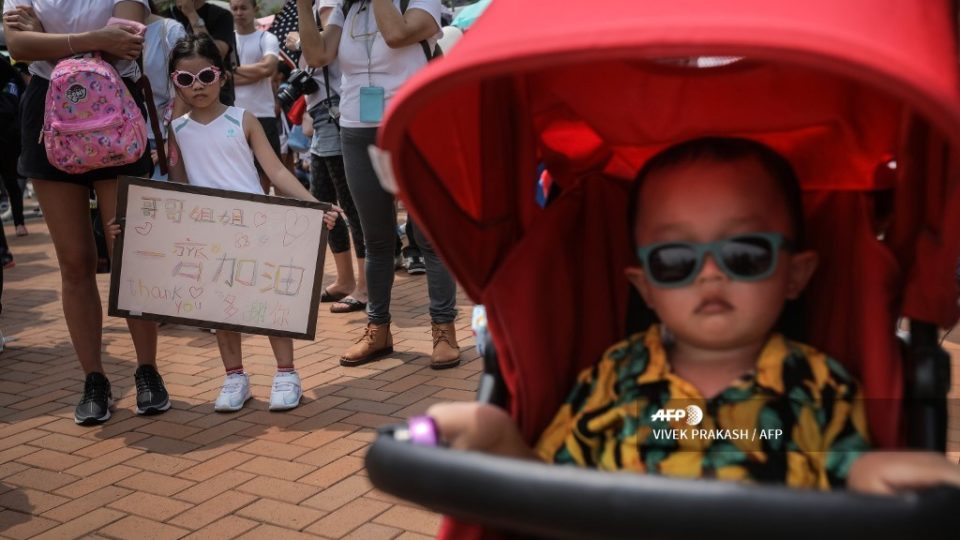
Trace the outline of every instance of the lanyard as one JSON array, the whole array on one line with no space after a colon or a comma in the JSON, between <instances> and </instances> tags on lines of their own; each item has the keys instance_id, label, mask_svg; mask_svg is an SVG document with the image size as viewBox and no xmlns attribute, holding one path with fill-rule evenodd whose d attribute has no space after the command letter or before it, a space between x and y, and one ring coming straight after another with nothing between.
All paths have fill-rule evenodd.
<instances>
[{"instance_id":1,"label":"lanyard","mask_svg":"<svg viewBox=\"0 0 960 540\"><path fill-rule=\"evenodd\" d=\"M372 75L372 50L376 37L379 32L375 29L371 32L370 26L371 18L372 6L368 0L360 0L359 7L357 13L355 14L351 23L350 37L356 41L362 38L364 42L364 48L367 55L367 64L368 86L373 86ZM357 20L361 12L365 13L364 22L364 31L361 35L356 33Z\"/></svg>"}]
</instances>

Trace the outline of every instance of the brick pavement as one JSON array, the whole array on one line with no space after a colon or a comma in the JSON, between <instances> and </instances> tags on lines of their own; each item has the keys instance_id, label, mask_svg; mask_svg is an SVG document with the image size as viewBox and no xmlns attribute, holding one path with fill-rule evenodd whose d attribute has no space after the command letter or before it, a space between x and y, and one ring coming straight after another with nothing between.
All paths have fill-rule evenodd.
<instances>
[{"instance_id":1,"label":"brick pavement","mask_svg":"<svg viewBox=\"0 0 960 540\"><path fill-rule=\"evenodd\" d=\"M174 407L162 416L135 416L134 351L123 320L105 317L104 364L118 402L115 414L106 425L91 428L76 426L71 418L84 380L72 351L59 300L59 272L45 225L29 220L30 236L17 238L9 227L8 237L17 265L6 273L0 330L16 338L0 355L0 538L240 538L423 539L435 536L440 517L372 490L361 463L374 428L424 411L431 403L446 399L471 399L481 367L469 331L469 302L461 295L461 316L457 322L465 362L458 368L436 373L428 368L431 341L424 276L412 277L398 272L393 303L395 355L360 369L339 367L339 353L363 332L363 314L332 314L321 308L316 342L295 341L297 366L305 391L301 407L287 413L269 413L266 406L275 365L267 338L251 335L242 342L254 397L239 414L217 414L211 409L224 375L213 334L186 327L165 327L160 330L159 361ZM109 277L103 275L98 280L105 305Z\"/></svg>"},{"instance_id":2,"label":"brick pavement","mask_svg":"<svg viewBox=\"0 0 960 540\"><path fill-rule=\"evenodd\" d=\"M363 330L363 315L333 315L321 309L316 342L296 342L297 363L305 390L302 406L285 414L265 411L274 360L266 337L245 338L246 366L252 374L254 398L240 413L223 415L211 410L223 376L213 335L183 327L161 329L159 362L174 403L173 410L156 417L135 417L134 365L132 345L122 320L106 318L104 363L119 402L115 416L104 427L76 427L71 417L83 379L70 345L59 302L59 275L45 226L30 221L31 235L21 239L8 235L18 266L7 273L1 329L17 338L0 356L0 537L5 538L270 538L423 539L435 535L439 517L373 490L362 468L362 458L376 426L422 412L429 404L446 399L471 399L480 368L468 329L468 308L457 321L466 360L462 367L442 372L430 371L426 355L431 347L424 277L411 278L399 272L394 297L396 355L364 368L342 368L337 355ZM960 334L945 341L954 358L953 398L960 398ZM951 401L953 420L949 436L955 459L960 456L960 400ZM101 294L106 298L107 276L100 276Z\"/></svg>"}]
</instances>

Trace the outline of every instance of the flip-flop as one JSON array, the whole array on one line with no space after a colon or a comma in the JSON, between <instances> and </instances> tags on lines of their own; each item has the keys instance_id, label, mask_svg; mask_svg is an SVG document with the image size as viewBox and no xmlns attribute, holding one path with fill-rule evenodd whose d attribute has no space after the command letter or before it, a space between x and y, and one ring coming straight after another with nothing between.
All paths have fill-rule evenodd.
<instances>
[{"instance_id":1,"label":"flip-flop","mask_svg":"<svg viewBox=\"0 0 960 540\"><path fill-rule=\"evenodd\" d=\"M365 310L368 303L359 301L352 297L348 296L333 305L329 310L333 313L347 313ZM344 308L338 306L338 304L348 306Z\"/></svg>"},{"instance_id":2,"label":"flip-flop","mask_svg":"<svg viewBox=\"0 0 960 540\"><path fill-rule=\"evenodd\" d=\"M324 288L321 295L320 300L321 303L338 302L349 295L346 293L333 293L329 292L326 288Z\"/></svg>"}]
</instances>

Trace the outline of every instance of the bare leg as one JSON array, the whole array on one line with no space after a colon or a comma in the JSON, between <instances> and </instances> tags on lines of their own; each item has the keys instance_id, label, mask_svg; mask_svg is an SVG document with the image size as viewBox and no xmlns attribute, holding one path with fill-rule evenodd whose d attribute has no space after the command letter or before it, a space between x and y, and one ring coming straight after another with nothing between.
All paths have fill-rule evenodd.
<instances>
[{"instance_id":1,"label":"bare leg","mask_svg":"<svg viewBox=\"0 0 960 540\"><path fill-rule=\"evenodd\" d=\"M349 249L348 251L333 254L337 274L336 279L333 283L326 287L327 291L331 293L343 293L348 294L355 289L357 281L353 269L352 253ZM361 280L363 280L363 272L360 272Z\"/></svg>"},{"instance_id":2,"label":"bare leg","mask_svg":"<svg viewBox=\"0 0 960 540\"><path fill-rule=\"evenodd\" d=\"M359 279L357 280L357 284L351 296L356 299L362 302L366 302L368 299L368 294L366 280L366 272L364 271L365 265L365 258L358 257L356 260L357 262Z\"/></svg>"},{"instance_id":3,"label":"bare leg","mask_svg":"<svg viewBox=\"0 0 960 540\"><path fill-rule=\"evenodd\" d=\"M277 361L277 368L294 368L293 341L291 338L279 337L270 336L269 340Z\"/></svg>"},{"instance_id":4,"label":"bare leg","mask_svg":"<svg viewBox=\"0 0 960 540\"><path fill-rule=\"evenodd\" d=\"M43 210L54 245L61 273L63 312L74 349L85 374L103 371L101 360L102 308L96 280L97 253L90 216L88 188L80 185L34 179L33 183L36 194Z\"/></svg>"},{"instance_id":5,"label":"bare leg","mask_svg":"<svg viewBox=\"0 0 960 540\"><path fill-rule=\"evenodd\" d=\"M218 344L223 364L226 371L238 370L243 368L242 362L241 337L240 333L222 330L218 330L216 334Z\"/></svg>"},{"instance_id":6,"label":"bare leg","mask_svg":"<svg viewBox=\"0 0 960 540\"><path fill-rule=\"evenodd\" d=\"M156 366L158 331L158 324L152 321L128 318L127 323L134 344L138 365L149 365ZM105 181L97 182L93 185L97 193L98 207L104 224L109 223L116 215L116 208L117 190L116 181ZM112 260L113 250L113 243L107 241L107 247L109 255Z\"/></svg>"}]
</instances>

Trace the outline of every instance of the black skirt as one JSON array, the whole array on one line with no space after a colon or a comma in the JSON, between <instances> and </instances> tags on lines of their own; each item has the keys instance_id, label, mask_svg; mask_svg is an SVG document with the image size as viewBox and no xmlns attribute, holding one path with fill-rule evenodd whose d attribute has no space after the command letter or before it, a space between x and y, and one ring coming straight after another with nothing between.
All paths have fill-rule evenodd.
<instances>
[{"instance_id":1,"label":"black skirt","mask_svg":"<svg viewBox=\"0 0 960 540\"><path fill-rule=\"evenodd\" d=\"M90 186L96 181L114 179L122 175L148 177L151 173L153 165L148 146L137 161L126 165L92 170L81 174L69 174L51 165L47 157L45 147L40 138L44 120L45 102L49 81L39 76L33 76L20 103L21 117L21 138L22 148L18 163L18 172L23 178L55 181ZM122 79L146 119L146 114L143 93L130 79Z\"/></svg>"}]
</instances>

